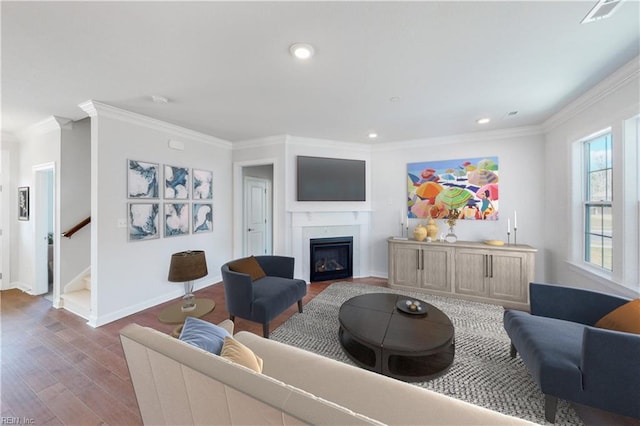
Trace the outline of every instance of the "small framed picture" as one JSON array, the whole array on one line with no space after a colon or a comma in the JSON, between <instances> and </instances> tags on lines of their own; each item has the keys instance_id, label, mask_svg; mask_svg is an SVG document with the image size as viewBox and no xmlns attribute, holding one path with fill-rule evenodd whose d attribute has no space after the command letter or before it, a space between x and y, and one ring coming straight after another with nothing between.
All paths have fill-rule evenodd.
<instances>
[{"instance_id":1,"label":"small framed picture","mask_svg":"<svg viewBox=\"0 0 640 426\"><path fill-rule=\"evenodd\" d=\"M159 164L139 161L135 160L127 160L127 182L128 198L152 199L159 198Z\"/></svg>"},{"instance_id":2,"label":"small framed picture","mask_svg":"<svg viewBox=\"0 0 640 426\"><path fill-rule=\"evenodd\" d=\"M190 184L190 168L179 167L168 165L164 165L164 199L180 199L185 200L189 198Z\"/></svg>"},{"instance_id":3,"label":"small framed picture","mask_svg":"<svg viewBox=\"0 0 640 426\"><path fill-rule=\"evenodd\" d=\"M193 169L193 199L196 200L202 199L209 200L213 199L212 181L213 173L210 171L195 169Z\"/></svg>"},{"instance_id":4,"label":"small framed picture","mask_svg":"<svg viewBox=\"0 0 640 426\"><path fill-rule=\"evenodd\" d=\"M184 235L189 235L189 203L165 203L164 206L165 226L164 237L170 237Z\"/></svg>"},{"instance_id":5,"label":"small framed picture","mask_svg":"<svg viewBox=\"0 0 640 426\"><path fill-rule=\"evenodd\" d=\"M139 241L159 238L160 208L160 203L128 203L128 229L129 241Z\"/></svg>"},{"instance_id":6,"label":"small framed picture","mask_svg":"<svg viewBox=\"0 0 640 426\"><path fill-rule=\"evenodd\" d=\"M18 219L24 221L29 221L29 187L18 187Z\"/></svg>"},{"instance_id":7,"label":"small framed picture","mask_svg":"<svg viewBox=\"0 0 640 426\"><path fill-rule=\"evenodd\" d=\"M213 214L212 209L213 205L209 203L204 204L202 203L193 203L193 216L192 221L194 234L198 233L209 232L213 231L213 225L212 216Z\"/></svg>"}]
</instances>

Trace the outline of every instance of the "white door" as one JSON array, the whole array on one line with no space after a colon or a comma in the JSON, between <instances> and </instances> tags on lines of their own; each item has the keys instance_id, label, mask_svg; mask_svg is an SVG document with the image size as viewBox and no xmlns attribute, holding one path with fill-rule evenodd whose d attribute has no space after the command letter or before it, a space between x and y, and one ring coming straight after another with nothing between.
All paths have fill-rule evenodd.
<instances>
[{"instance_id":1,"label":"white door","mask_svg":"<svg viewBox=\"0 0 640 426\"><path fill-rule=\"evenodd\" d=\"M250 177L245 177L244 188L245 199L244 238L245 256L270 254L270 245L269 241L270 235L269 193L269 183L267 180Z\"/></svg>"}]
</instances>

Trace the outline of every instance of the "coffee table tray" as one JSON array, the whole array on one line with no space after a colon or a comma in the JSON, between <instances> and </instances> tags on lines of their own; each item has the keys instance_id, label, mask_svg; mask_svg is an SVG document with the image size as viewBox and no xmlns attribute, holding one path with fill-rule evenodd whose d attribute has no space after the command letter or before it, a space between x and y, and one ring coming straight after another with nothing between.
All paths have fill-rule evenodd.
<instances>
[{"instance_id":1,"label":"coffee table tray","mask_svg":"<svg viewBox=\"0 0 640 426\"><path fill-rule=\"evenodd\" d=\"M405 313L413 315L423 315L427 314L428 309L427 308L427 303L423 301L414 299L399 298L396 304L397 309ZM412 310L410 307L411 304L416 305L416 310Z\"/></svg>"}]
</instances>

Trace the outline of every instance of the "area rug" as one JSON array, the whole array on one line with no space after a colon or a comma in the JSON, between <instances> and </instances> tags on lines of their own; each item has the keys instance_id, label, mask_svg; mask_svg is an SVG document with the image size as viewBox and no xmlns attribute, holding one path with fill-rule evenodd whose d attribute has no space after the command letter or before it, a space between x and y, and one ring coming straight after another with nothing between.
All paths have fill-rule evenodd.
<instances>
[{"instance_id":1,"label":"area rug","mask_svg":"<svg viewBox=\"0 0 640 426\"><path fill-rule=\"evenodd\" d=\"M356 283L340 282L331 285L305 305L303 313L294 315L271 333L270 338L294 346L349 364L355 365L342 350L338 340L338 314L341 304L352 297L362 294L375 292L398 293L422 300L432 304L448 315L455 327L455 359L447 373L430 381L413 383L418 386L503 413L541 424L549 424L544 417L544 396L530 377L525 366L519 357L512 359L509 354L509 340L502 326L503 307L419 293L402 291ZM559 399L555 425L579 425L583 424L571 406L565 401Z\"/></svg>"}]
</instances>

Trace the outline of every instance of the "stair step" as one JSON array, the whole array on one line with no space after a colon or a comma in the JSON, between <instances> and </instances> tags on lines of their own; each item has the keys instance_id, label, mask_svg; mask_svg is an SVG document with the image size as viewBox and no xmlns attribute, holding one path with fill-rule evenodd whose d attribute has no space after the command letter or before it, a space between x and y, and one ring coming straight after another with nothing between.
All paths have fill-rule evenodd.
<instances>
[{"instance_id":1,"label":"stair step","mask_svg":"<svg viewBox=\"0 0 640 426\"><path fill-rule=\"evenodd\" d=\"M84 289L80 290L62 294L61 298L63 301L63 308L86 319L89 319L89 315L91 311L91 291L88 289Z\"/></svg>"},{"instance_id":2,"label":"stair step","mask_svg":"<svg viewBox=\"0 0 640 426\"><path fill-rule=\"evenodd\" d=\"M90 274L85 276L84 275L83 280L85 288L86 289L90 290L91 288L91 276Z\"/></svg>"}]
</instances>

